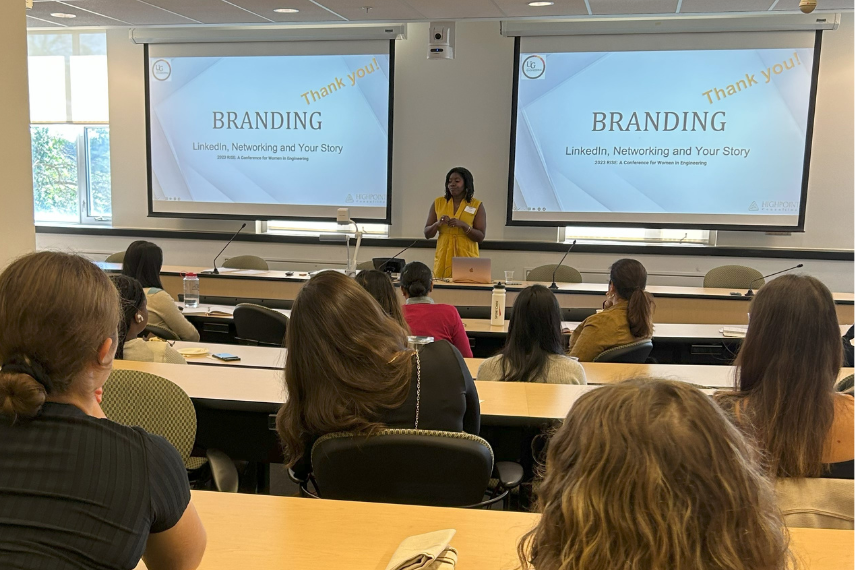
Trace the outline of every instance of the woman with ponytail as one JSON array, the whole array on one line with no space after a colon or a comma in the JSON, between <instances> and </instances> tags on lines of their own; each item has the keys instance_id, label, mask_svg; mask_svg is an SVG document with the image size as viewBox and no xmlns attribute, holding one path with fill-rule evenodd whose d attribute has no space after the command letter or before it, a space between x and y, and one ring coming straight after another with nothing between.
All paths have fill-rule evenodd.
<instances>
[{"instance_id":1,"label":"woman with ponytail","mask_svg":"<svg viewBox=\"0 0 855 570\"><path fill-rule=\"evenodd\" d=\"M608 349L652 337L653 331L652 317L655 304L651 295L645 291L647 276L646 269L639 261L631 259L620 259L611 266L609 285L602 311L585 319L574 331L570 340L570 356L576 357L581 361L591 361L598 355Z\"/></svg>"},{"instance_id":2,"label":"woman with ponytail","mask_svg":"<svg viewBox=\"0 0 855 570\"><path fill-rule=\"evenodd\" d=\"M199 566L205 547L205 531L192 504L186 471L180 454L163 438L107 420L100 406L104 385L110 373L118 342L117 329L121 319L119 296L107 275L86 258L58 252L39 252L17 259L0 274L0 523L0 568L69 570L83 568L134 569L142 557L149 569L193 569Z\"/></svg>"}]
</instances>

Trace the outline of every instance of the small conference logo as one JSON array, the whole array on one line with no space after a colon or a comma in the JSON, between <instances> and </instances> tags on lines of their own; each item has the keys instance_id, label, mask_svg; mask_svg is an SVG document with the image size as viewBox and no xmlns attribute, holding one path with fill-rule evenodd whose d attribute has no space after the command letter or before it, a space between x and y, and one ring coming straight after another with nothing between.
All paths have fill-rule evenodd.
<instances>
[{"instance_id":1,"label":"small conference logo","mask_svg":"<svg viewBox=\"0 0 855 570\"><path fill-rule=\"evenodd\" d=\"M152 65L152 76L156 79L160 81L166 81L170 79L172 71L171 65L167 60L163 59L157 59Z\"/></svg>"},{"instance_id":2,"label":"small conference logo","mask_svg":"<svg viewBox=\"0 0 855 570\"><path fill-rule=\"evenodd\" d=\"M353 194L348 194L345 201L348 204L350 204L354 203L354 199L352 195Z\"/></svg>"},{"instance_id":3,"label":"small conference logo","mask_svg":"<svg viewBox=\"0 0 855 570\"><path fill-rule=\"evenodd\" d=\"M522 71L524 76L529 79L539 79L543 78L545 71L545 61L540 55L530 55L522 62Z\"/></svg>"},{"instance_id":4,"label":"small conference logo","mask_svg":"<svg viewBox=\"0 0 855 570\"><path fill-rule=\"evenodd\" d=\"M757 201L752 201L748 209L750 210L748 211L759 211L759 208L757 203L755 202Z\"/></svg>"}]
</instances>

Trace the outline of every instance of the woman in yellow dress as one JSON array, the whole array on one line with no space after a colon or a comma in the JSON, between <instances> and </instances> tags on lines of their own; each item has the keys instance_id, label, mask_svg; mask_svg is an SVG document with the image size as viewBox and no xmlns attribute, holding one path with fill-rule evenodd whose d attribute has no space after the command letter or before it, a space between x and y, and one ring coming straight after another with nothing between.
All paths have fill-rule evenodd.
<instances>
[{"instance_id":1,"label":"woman in yellow dress","mask_svg":"<svg viewBox=\"0 0 855 570\"><path fill-rule=\"evenodd\" d=\"M464 167L454 167L446 174L445 195L436 199L430 209L424 232L426 238L430 239L439 233L434 264L434 277L442 279L451 277L452 257L479 257L479 243L483 242L486 232L486 211L481 201L474 198L474 184L472 174Z\"/></svg>"}]
</instances>

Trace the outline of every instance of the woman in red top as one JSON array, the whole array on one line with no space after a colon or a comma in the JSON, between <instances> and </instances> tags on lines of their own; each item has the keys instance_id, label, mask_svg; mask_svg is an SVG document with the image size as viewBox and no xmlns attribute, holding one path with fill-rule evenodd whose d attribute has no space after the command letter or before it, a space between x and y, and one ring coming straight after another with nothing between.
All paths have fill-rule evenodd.
<instances>
[{"instance_id":1,"label":"woman in red top","mask_svg":"<svg viewBox=\"0 0 855 570\"><path fill-rule=\"evenodd\" d=\"M464 358L472 358L472 353L461 318L455 307L444 304L436 304L429 295L432 290L433 275L430 269L424 264L420 262L410 262L404 268L401 275L401 290L406 302L403 308L404 317L413 335L420 336L430 336L437 340L446 340L455 346Z\"/></svg>"}]
</instances>

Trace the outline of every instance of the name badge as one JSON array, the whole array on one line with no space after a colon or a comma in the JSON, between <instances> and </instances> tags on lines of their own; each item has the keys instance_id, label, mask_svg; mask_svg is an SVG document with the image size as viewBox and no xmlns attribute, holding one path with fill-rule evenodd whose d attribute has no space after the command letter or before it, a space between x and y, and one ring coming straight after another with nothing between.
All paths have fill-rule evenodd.
<instances>
[{"instance_id":1,"label":"name badge","mask_svg":"<svg viewBox=\"0 0 855 570\"><path fill-rule=\"evenodd\" d=\"M476 212L476 208L471 206L468 206L464 208L464 212L471 214L475 214Z\"/></svg>"}]
</instances>

